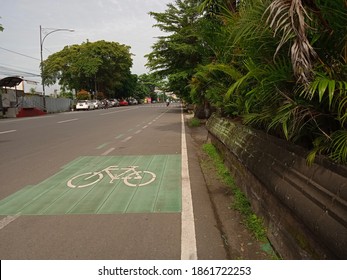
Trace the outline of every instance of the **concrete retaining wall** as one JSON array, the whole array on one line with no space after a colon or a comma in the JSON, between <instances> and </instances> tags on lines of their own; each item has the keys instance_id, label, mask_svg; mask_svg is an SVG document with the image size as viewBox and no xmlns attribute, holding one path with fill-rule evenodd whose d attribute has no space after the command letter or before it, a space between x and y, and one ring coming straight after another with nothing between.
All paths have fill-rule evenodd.
<instances>
[{"instance_id":1,"label":"concrete retaining wall","mask_svg":"<svg viewBox=\"0 0 347 280\"><path fill-rule=\"evenodd\" d=\"M307 166L305 157L308 151L262 132L254 130L234 122L221 118L214 114L210 118L207 123L207 127L211 140L224 155L225 162L234 176L237 184L247 195L251 202L254 211L263 218L268 230L268 238L283 259L347 259L347 167L333 164L323 158L311 166Z\"/></svg>"}]
</instances>

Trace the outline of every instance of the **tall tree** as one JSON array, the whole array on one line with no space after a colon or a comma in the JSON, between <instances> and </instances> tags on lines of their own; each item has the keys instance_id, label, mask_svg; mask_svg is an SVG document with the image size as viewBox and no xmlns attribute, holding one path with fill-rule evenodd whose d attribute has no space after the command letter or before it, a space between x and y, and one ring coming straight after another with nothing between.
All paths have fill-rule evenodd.
<instances>
[{"instance_id":1,"label":"tall tree","mask_svg":"<svg viewBox=\"0 0 347 280\"><path fill-rule=\"evenodd\" d=\"M232 12L236 12L236 10L237 4L241 1L239 0L202 0L200 6L200 10L205 13L216 15L220 15L221 14L223 9L225 8L230 11Z\"/></svg>"},{"instance_id":2,"label":"tall tree","mask_svg":"<svg viewBox=\"0 0 347 280\"><path fill-rule=\"evenodd\" d=\"M131 78L130 71L132 64L132 60L129 46L124 45L114 42L99 41L92 43L88 41L79 45L66 46L63 50L49 56L43 63L43 75L45 84L50 85L58 81L62 88L71 89L85 89L91 91L100 91L111 94L117 91L124 90L126 80Z\"/></svg>"},{"instance_id":3,"label":"tall tree","mask_svg":"<svg viewBox=\"0 0 347 280\"><path fill-rule=\"evenodd\" d=\"M154 25L169 35L159 37L157 42L152 47L153 51L147 55L148 62L147 65L150 69L159 75L168 79L170 89L174 91L182 97L189 99L189 89L187 86L194 72L195 67L200 64L204 57L204 51L200 40L196 33L196 25L199 20L200 16L198 9L199 0L176 0L174 4L168 4L166 11L162 13L150 12L150 14L158 23Z\"/></svg>"},{"instance_id":4,"label":"tall tree","mask_svg":"<svg viewBox=\"0 0 347 280\"><path fill-rule=\"evenodd\" d=\"M147 96L151 96L154 92L156 88L159 88L163 90L166 90L163 80L157 75L153 73L149 74L143 74L139 76L138 77L137 82L136 93L139 98L144 98Z\"/></svg>"}]
</instances>

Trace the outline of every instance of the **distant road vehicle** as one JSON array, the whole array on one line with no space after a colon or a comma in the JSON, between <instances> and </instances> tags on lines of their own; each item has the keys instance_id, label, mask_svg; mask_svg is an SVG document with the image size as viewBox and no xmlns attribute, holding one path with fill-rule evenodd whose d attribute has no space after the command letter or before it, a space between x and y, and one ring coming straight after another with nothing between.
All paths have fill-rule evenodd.
<instances>
[{"instance_id":1,"label":"distant road vehicle","mask_svg":"<svg viewBox=\"0 0 347 280\"><path fill-rule=\"evenodd\" d=\"M101 101L100 108L104 109L108 109L111 105L110 101L106 99L105 99Z\"/></svg>"},{"instance_id":2,"label":"distant road vehicle","mask_svg":"<svg viewBox=\"0 0 347 280\"><path fill-rule=\"evenodd\" d=\"M94 105L94 108L97 109L99 109L101 106L100 102L101 103L99 100L93 100L91 101Z\"/></svg>"},{"instance_id":3,"label":"distant road vehicle","mask_svg":"<svg viewBox=\"0 0 347 280\"><path fill-rule=\"evenodd\" d=\"M131 105L137 105L138 103L138 101L134 98L129 98L128 100L128 104Z\"/></svg>"},{"instance_id":4,"label":"distant road vehicle","mask_svg":"<svg viewBox=\"0 0 347 280\"><path fill-rule=\"evenodd\" d=\"M119 106L119 101L116 99L109 99L110 105L111 103L110 107L115 107Z\"/></svg>"},{"instance_id":5,"label":"distant road vehicle","mask_svg":"<svg viewBox=\"0 0 347 280\"><path fill-rule=\"evenodd\" d=\"M89 100L88 101L89 109L94 110L95 109L95 105L93 101Z\"/></svg>"},{"instance_id":6,"label":"distant road vehicle","mask_svg":"<svg viewBox=\"0 0 347 280\"><path fill-rule=\"evenodd\" d=\"M127 101L125 100L120 100L119 102L119 106L128 106L129 105Z\"/></svg>"},{"instance_id":7,"label":"distant road vehicle","mask_svg":"<svg viewBox=\"0 0 347 280\"><path fill-rule=\"evenodd\" d=\"M76 105L76 110L89 110L90 108L90 102L87 100L79 100Z\"/></svg>"}]
</instances>

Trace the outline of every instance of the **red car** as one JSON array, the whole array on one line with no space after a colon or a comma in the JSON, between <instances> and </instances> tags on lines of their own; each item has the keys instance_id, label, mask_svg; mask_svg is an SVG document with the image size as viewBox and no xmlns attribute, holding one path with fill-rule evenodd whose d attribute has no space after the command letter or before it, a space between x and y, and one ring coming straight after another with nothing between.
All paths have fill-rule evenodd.
<instances>
[{"instance_id":1,"label":"red car","mask_svg":"<svg viewBox=\"0 0 347 280\"><path fill-rule=\"evenodd\" d=\"M119 102L119 106L128 106L128 102L125 100L120 100Z\"/></svg>"}]
</instances>

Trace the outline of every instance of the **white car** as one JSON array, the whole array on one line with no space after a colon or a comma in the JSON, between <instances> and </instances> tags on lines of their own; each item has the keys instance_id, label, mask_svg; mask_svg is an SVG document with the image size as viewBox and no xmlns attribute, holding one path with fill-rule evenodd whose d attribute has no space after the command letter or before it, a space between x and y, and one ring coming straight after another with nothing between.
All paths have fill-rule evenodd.
<instances>
[{"instance_id":1,"label":"white car","mask_svg":"<svg viewBox=\"0 0 347 280\"><path fill-rule=\"evenodd\" d=\"M91 102L87 100L79 100L76 105L76 110L87 110L91 109ZM93 106L94 108L94 105Z\"/></svg>"},{"instance_id":2,"label":"white car","mask_svg":"<svg viewBox=\"0 0 347 280\"><path fill-rule=\"evenodd\" d=\"M94 107L94 109L98 109L102 106L100 106L100 101L98 100L92 100L91 102L93 103Z\"/></svg>"},{"instance_id":3,"label":"white car","mask_svg":"<svg viewBox=\"0 0 347 280\"><path fill-rule=\"evenodd\" d=\"M95 103L93 101L89 100L88 101L89 105L89 109L93 110L96 109Z\"/></svg>"},{"instance_id":4,"label":"white car","mask_svg":"<svg viewBox=\"0 0 347 280\"><path fill-rule=\"evenodd\" d=\"M138 103L138 101L134 98L130 97L128 100L129 105L137 105Z\"/></svg>"}]
</instances>

